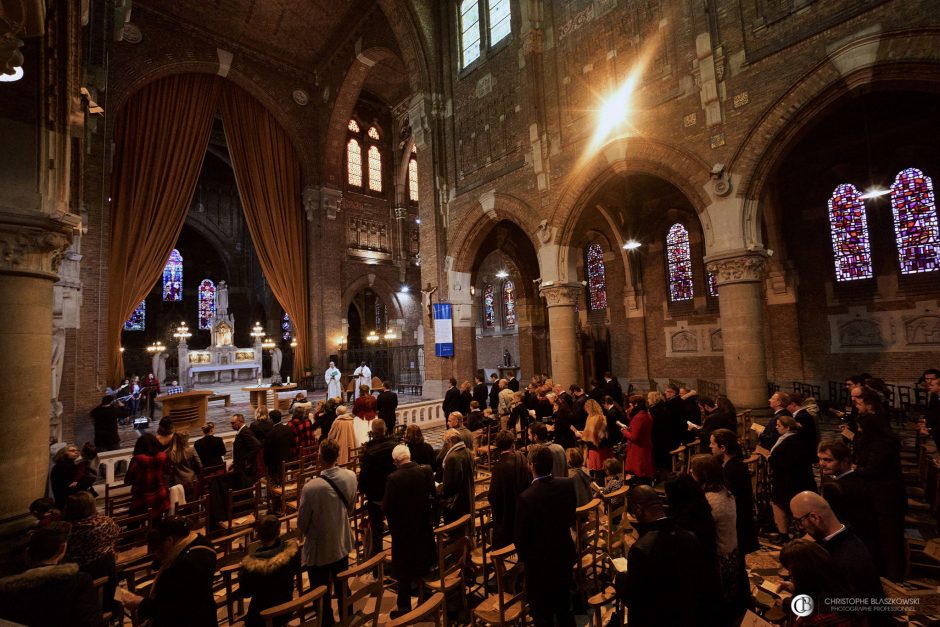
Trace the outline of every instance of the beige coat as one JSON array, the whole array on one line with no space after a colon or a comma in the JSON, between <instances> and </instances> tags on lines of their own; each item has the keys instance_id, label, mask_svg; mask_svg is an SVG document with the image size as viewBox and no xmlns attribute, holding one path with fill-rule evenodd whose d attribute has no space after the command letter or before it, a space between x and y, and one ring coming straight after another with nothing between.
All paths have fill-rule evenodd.
<instances>
[{"instance_id":1,"label":"beige coat","mask_svg":"<svg viewBox=\"0 0 940 627\"><path fill-rule=\"evenodd\" d=\"M336 418L328 434L328 438L336 441L339 446L339 456L337 460L337 465L341 465L347 463L350 459L350 449L355 449L357 446L354 427L354 420L351 415L346 414Z\"/></svg>"}]
</instances>

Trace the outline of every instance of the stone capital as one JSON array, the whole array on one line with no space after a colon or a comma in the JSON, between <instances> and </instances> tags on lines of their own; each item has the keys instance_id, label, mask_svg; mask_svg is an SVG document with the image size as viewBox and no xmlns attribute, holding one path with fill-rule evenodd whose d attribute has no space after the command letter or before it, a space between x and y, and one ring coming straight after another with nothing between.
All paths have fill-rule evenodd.
<instances>
[{"instance_id":1,"label":"stone capital","mask_svg":"<svg viewBox=\"0 0 940 627\"><path fill-rule=\"evenodd\" d=\"M579 284L559 284L555 285L541 286L539 291L541 296L546 300L547 307L574 307L584 288Z\"/></svg>"},{"instance_id":2,"label":"stone capital","mask_svg":"<svg viewBox=\"0 0 940 627\"><path fill-rule=\"evenodd\" d=\"M59 220L44 215L34 214L17 214L2 212L0 216L0 273L30 275L57 281L59 266L71 243L73 235L80 226L80 219L72 214L67 214Z\"/></svg>"},{"instance_id":3,"label":"stone capital","mask_svg":"<svg viewBox=\"0 0 940 627\"><path fill-rule=\"evenodd\" d=\"M757 251L742 251L735 254L710 256L706 258L706 268L708 272L715 274L717 286L736 283L760 282L764 279L767 263L767 253L761 249Z\"/></svg>"}]
</instances>

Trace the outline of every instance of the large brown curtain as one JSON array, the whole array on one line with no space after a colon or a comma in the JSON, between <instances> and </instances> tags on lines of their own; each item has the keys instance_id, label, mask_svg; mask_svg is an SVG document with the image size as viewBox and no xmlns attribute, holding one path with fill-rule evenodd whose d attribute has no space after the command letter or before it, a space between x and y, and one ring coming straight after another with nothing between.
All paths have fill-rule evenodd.
<instances>
[{"instance_id":1,"label":"large brown curtain","mask_svg":"<svg viewBox=\"0 0 940 627\"><path fill-rule=\"evenodd\" d=\"M181 231L192 199L207 148L214 114L217 109L221 86L220 80L210 75L184 74L166 78L145 86L126 103L115 123L114 136L116 147L112 180L112 224L108 271L108 340L111 382L116 384L125 375L120 347L123 323L150 291L158 278Z\"/></svg>"},{"instance_id":2,"label":"large brown curtain","mask_svg":"<svg viewBox=\"0 0 940 627\"><path fill-rule=\"evenodd\" d=\"M270 113L255 99L237 87L227 84L222 95L222 114L227 143L246 220L262 270L275 296L293 321L297 346L294 352L293 370L295 378L300 379L309 354L308 332L309 308L306 245L304 214L301 204L301 167L289 138Z\"/></svg>"}]
</instances>

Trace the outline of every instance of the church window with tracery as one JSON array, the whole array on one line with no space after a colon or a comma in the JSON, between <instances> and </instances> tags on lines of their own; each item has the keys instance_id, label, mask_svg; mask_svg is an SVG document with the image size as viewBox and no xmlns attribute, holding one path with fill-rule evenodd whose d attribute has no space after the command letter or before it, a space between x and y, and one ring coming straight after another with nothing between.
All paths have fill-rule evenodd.
<instances>
[{"instance_id":1,"label":"church window with tracery","mask_svg":"<svg viewBox=\"0 0 940 627\"><path fill-rule=\"evenodd\" d=\"M686 228L680 223L675 223L669 229L666 239L666 250L668 277L670 297L673 302L683 301L692 299L694 294L693 290L692 271L689 234Z\"/></svg>"},{"instance_id":2,"label":"church window with tracery","mask_svg":"<svg viewBox=\"0 0 940 627\"><path fill-rule=\"evenodd\" d=\"M123 328L124 331L145 331L146 309L146 301L143 299L125 322Z\"/></svg>"},{"instance_id":3,"label":"church window with tracery","mask_svg":"<svg viewBox=\"0 0 940 627\"><path fill-rule=\"evenodd\" d=\"M864 203L861 193L851 184L842 184L837 186L828 202L828 211L833 249L836 280L840 282L871 278L873 276L868 226Z\"/></svg>"},{"instance_id":4,"label":"church window with tracery","mask_svg":"<svg viewBox=\"0 0 940 627\"><path fill-rule=\"evenodd\" d=\"M510 0L488 0L489 24L489 38L491 46L508 36L511 32L511 21Z\"/></svg>"},{"instance_id":5,"label":"church window with tracery","mask_svg":"<svg viewBox=\"0 0 940 627\"><path fill-rule=\"evenodd\" d=\"M282 317L281 325L282 339L286 342L290 342L293 337L292 328L292 324L288 313L285 312Z\"/></svg>"},{"instance_id":6,"label":"church window with tracery","mask_svg":"<svg viewBox=\"0 0 940 627\"><path fill-rule=\"evenodd\" d=\"M408 169L408 179L409 199L414 202L418 202L418 166L416 157L413 151L413 153L409 160Z\"/></svg>"},{"instance_id":7,"label":"church window with tracery","mask_svg":"<svg viewBox=\"0 0 940 627\"><path fill-rule=\"evenodd\" d=\"M917 168L908 168L898 173L891 188L891 201L901 274L911 274L935 271L940 269L940 229L931 178Z\"/></svg>"},{"instance_id":8,"label":"church window with tracery","mask_svg":"<svg viewBox=\"0 0 940 627\"><path fill-rule=\"evenodd\" d=\"M484 286L482 299L483 307L483 328L494 328L496 320L494 287L490 284Z\"/></svg>"},{"instance_id":9,"label":"church window with tracery","mask_svg":"<svg viewBox=\"0 0 940 627\"><path fill-rule=\"evenodd\" d=\"M354 120L350 120L348 126L348 130L353 133L357 133L357 134L361 132L358 123Z\"/></svg>"},{"instance_id":10,"label":"church window with tracery","mask_svg":"<svg viewBox=\"0 0 940 627\"><path fill-rule=\"evenodd\" d=\"M183 260L181 255L177 249L173 249L165 266L163 272L163 301L181 301L183 298L183 269L182 264Z\"/></svg>"},{"instance_id":11,"label":"church window with tracery","mask_svg":"<svg viewBox=\"0 0 940 627\"><path fill-rule=\"evenodd\" d=\"M479 4L478 0L463 0L460 5L460 24L461 62L461 67L466 68L481 56L481 36Z\"/></svg>"},{"instance_id":12,"label":"church window with tracery","mask_svg":"<svg viewBox=\"0 0 940 627\"><path fill-rule=\"evenodd\" d=\"M382 192L382 166L381 153L378 147L373 145L369 147L368 153L369 175L369 189L378 192Z\"/></svg>"},{"instance_id":13,"label":"church window with tracery","mask_svg":"<svg viewBox=\"0 0 940 627\"><path fill-rule=\"evenodd\" d=\"M588 302L589 310L594 311L602 310L607 308L605 267L603 257L603 251L600 245L596 242L588 245L586 252L586 268L588 295L589 295Z\"/></svg>"},{"instance_id":14,"label":"church window with tracery","mask_svg":"<svg viewBox=\"0 0 940 627\"><path fill-rule=\"evenodd\" d=\"M516 324L516 297L514 285L511 280L506 280L503 284L502 292L503 294L503 328L513 328Z\"/></svg>"},{"instance_id":15,"label":"church window with tracery","mask_svg":"<svg viewBox=\"0 0 940 627\"><path fill-rule=\"evenodd\" d=\"M216 306L215 302L216 290L215 284L209 279L204 279L200 284L198 290L198 303L199 323L198 328L201 330L210 330L216 311Z\"/></svg>"},{"instance_id":16,"label":"church window with tracery","mask_svg":"<svg viewBox=\"0 0 940 627\"><path fill-rule=\"evenodd\" d=\"M350 138L347 144L347 179L349 184L358 187L362 187L362 159L360 143L355 138Z\"/></svg>"},{"instance_id":17,"label":"church window with tracery","mask_svg":"<svg viewBox=\"0 0 940 627\"><path fill-rule=\"evenodd\" d=\"M380 138L379 132L377 128L373 126L371 127L370 127L367 133L368 137L374 140L378 141Z\"/></svg>"}]
</instances>

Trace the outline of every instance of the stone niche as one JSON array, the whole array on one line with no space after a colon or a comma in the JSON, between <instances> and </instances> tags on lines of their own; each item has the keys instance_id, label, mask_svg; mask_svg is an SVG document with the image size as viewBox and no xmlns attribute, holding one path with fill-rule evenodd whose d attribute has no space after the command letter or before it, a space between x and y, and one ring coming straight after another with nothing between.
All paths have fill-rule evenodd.
<instances>
[{"instance_id":1,"label":"stone niche","mask_svg":"<svg viewBox=\"0 0 940 627\"><path fill-rule=\"evenodd\" d=\"M940 308L935 301L917 302L913 308L888 311L870 311L864 306L850 307L846 314L833 314L828 317L830 330L830 349L832 353L875 352L940 352Z\"/></svg>"},{"instance_id":2,"label":"stone niche","mask_svg":"<svg viewBox=\"0 0 940 627\"><path fill-rule=\"evenodd\" d=\"M701 325L690 324L685 320L681 320L674 326L668 326L663 329L665 337L666 351L666 357L709 356L720 356L723 351L723 342L720 321Z\"/></svg>"}]
</instances>

